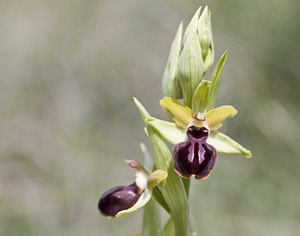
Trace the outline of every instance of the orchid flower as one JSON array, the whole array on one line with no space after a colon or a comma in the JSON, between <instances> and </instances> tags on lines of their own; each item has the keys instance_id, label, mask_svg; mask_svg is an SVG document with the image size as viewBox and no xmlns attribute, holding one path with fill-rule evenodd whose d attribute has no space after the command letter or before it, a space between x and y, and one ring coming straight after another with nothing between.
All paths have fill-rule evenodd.
<instances>
[{"instance_id":1,"label":"orchid flower","mask_svg":"<svg viewBox=\"0 0 300 236\"><path fill-rule=\"evenodd\" d=\"M134 183L126 186L119 186L111 189L104 193L101 197L98 203L98 207L100 211L104 216L109 217L118 217L126 215L135 211L139 209L145 205L151 199L153 188L155 187L163 180L167 177L167 172L160 170L156 170L149 175L147 172L140 164L133 160L125 160L126 163L132 168L136 169L136 175Z\"/></svg>"}]
</instances>

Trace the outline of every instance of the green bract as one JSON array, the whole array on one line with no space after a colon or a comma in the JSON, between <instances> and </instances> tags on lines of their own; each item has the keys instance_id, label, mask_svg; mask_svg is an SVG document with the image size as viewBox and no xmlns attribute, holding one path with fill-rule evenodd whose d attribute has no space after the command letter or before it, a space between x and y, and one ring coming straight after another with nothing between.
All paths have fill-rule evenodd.
<instances>
[{"instance_id":1,"label":"green bract","mask_svg":"<svg viewBox=\"0 0 300 236\"><path fill-rule=\"evenodd\" d=\"M179 99L183 98L185 106L191 107L194 92L199 84L214 62L214 50L211 23L211 14L206 6L200 16L201 6L197 11L188 25L183 36L182 35L183 24L181 23L172 44L169 55L166 67L165 68L163 76L162 85L163 96L170 97L174 99Z\"/></svg>"},{"instance_id":2,"label":"green bract","mask_svg":"<svg viewBox=\"0 0 300 236\"><path fill-rule=\"evenodd\" d=\"M202 51L202 55L203 61L204 62L203 67L204 73L208 72L208 71L211 67L213 65L214 59L214 52L213 39L211 23L211 12L209 11L207 6L206 6L198 21L197 30L200 43Z\"/></svg>"},{"instance_id":3,"label":"green bract","mask_svg":"<svg viewBox=\"0 0 300 236\"><path fill-rule=\"evenodd\" d=\"M207 106L207 109L210 110L214 108L215 104L218 94L219 88L220 86L222 73L227 56L227 52L226 50L224 54L223 54L215 67L210 79L211 83L210 95Z\"/></svg>"},{"instance_id":4,"label":"green bract","mask_svg":"<svg viewBox=\"0 0 300 236\"><path fill-rule=\"evenodd\" d=\"M134 100L144 120L148 136L151 142L154 153L157 168L165 171L168 173L168 177L165 181L160 184L160 187L163 199L165 200L170 210L170 214L175 224L175 228L176 236L181 236L187 234L188 209L188 205L187 198L183 183L181 179L175 172L173 166L173 161L171 153L163 138L159 132L154 128L147 123L152 118L146 110L138 100L134 98Z\"/></svg>"},{"instance_id":5,"label":"green bract","mask_svg":"<svg viewBox=\"0 0 300 236\"><path fill-rule=\"evenodd\" d=\"M183 24L182 22L181 22L171 47L166 67L163 75L162 84L162 88L163 96L166 96L171 97L175 99L179 99L182 98L182 94L181 89L178 78L178 65L177 65L181 49L182 32Z\"/></svg>"},{"instance_id":6,"label":"green bract","mask_svg":"<svg viewBox=\"0 0 300 236\"><path fill-rule=\"evenodd\" d=\"M203 64L201 48L199 40L196 32L192 31L188 35L179 59L178 68L179 81L182 89L183 99L185 104L190 107L193 93L201 80L203 72Z\"/></svg>"}]
</instances>

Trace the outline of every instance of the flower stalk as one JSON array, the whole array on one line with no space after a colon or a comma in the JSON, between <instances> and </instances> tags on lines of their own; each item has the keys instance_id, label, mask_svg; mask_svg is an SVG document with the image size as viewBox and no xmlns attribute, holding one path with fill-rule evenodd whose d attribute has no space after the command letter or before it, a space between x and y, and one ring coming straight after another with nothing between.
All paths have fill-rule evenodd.
<instances>
[{"instance_id":1,"label":"flower stalk","mask_svg":"<svg viewBox=\"0 0 300 236\"><path fill-rule=\"evenodd\" d=\"M135 103L145 124L145 132L149 139L154 155L152 159L145 145L141 143L141 149L144 156L144 166L135 161L126 161L128 165L136 170L136 177L133 184L114 188L103 194L98 205L102 214L111 217L119 217L133 212L144 206L144 214L142 236L179 236L196 235L194 231L188 228L189 222L189 203L188 199L191 175L200 180L208 178L217 162L218 153L237 154L247 157L251 157L251 152L225 134L217 131L227 119L234 117L238 112L232 105L225 105L215 108L216 101L221 81L222 73L227 56L227 51L223 54L213 70L211 77L207 80L206 75L214 61L214 49L211 24L211 14L206 6L202 12L200 6L183 34L183 23L180 24L172 44L166 67L163 74L162 87L163 97L159 103L172 120L166 121L153 117L138 100L134 98ZM160 216L160 207L166 211L170 216L165 226L161 227ZM170 151L166 141L174 145ZM184 99L182 104L178 99Z\"/></svg>"}]
</instances>

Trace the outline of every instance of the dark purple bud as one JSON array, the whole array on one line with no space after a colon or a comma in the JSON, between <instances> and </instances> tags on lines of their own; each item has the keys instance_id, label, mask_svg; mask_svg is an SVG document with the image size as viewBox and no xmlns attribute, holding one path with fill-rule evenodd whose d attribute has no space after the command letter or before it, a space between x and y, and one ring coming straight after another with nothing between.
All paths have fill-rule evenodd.
<instances>
[{"instance_id":1,"label":"dark purple bud","mask_svg":"<svg viewBox=\"0 0 300 236\"><path fill-rule=\"evenodd\" d=\"M116 187L110 190L103 194L98 203L98 207L101 213L106 216L109 217L115 217L117 213L123 210L127 210L135 204L139 198L141 194L141 192L136 183L126 186L122 186Z\"/></svg>"},{"instance_id":2,"label":"dark purple bud","mask_svg":"<svg viewBox=\"0 0 300 236\"><path fill-rule=\"evenodd\" d=\"M184 178L188 178L194 174L196 179L204 179L210 175L210 171L214 166L216 162L217 158L217 153L216 149L212 146L206 143L209 133L208 129L204 127L199 128L194 126L190 126L187 130L188 141L180 143L176 145L173 150L174 167L176 172Z\"/></svg>"}]
</instances>

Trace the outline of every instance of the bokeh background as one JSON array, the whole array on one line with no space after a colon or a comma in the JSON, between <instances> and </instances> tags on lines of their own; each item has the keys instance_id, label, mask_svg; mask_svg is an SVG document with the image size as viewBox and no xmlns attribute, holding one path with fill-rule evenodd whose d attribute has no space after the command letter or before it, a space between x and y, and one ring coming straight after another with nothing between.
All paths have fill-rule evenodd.
<instances>
[{"instance_id":1,"label":"bokeh background","mask_svg":"<svg viewBox=\"0 0 300 236\"><path fill-rule=\"evenodd\" d=\"M11 0L0 2L0 235L11 236L29 235L35 236L130 235L141 231L142 210L122 218L110 220L99 215L97 208L97 202L102 193L111 187L132 183L135 174L122 162L124 158L142 160L138 142L143 141L149 146L143 131L143 123L131 97L136 96L155 117L167 118L158 103L161 96L161 79L171 43L181 19L188 23L199 5L209 5L212 15L216 60L227 48L229 53L224 71L218 104L233 104L240 112L221 129L253 151L253 159L247 159L232 155L221 155L211 177L204 181L192 183L191 204L201 235L212 236L299 235L300 229L300 93L300 46L299 42L300 16L299 0L255 0L251 1L233 0L194 1L190 0L117 0L113 1L105 0Z\"/></svg>"}]
</instances>

